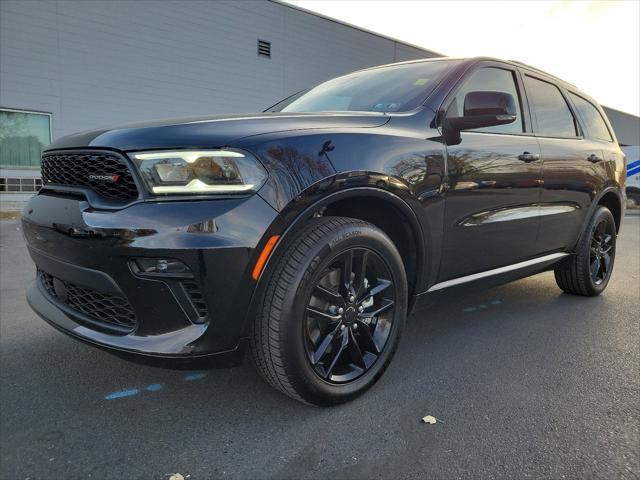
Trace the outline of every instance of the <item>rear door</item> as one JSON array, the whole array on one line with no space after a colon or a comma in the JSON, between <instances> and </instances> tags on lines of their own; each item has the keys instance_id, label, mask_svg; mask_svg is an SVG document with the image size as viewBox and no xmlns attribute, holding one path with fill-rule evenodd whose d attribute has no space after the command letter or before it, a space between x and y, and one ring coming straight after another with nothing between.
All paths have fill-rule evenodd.
<instances>
[{"instance_id":1,"label":"rear door","mask_svg":"<svg viewBox=\"0 0 640 480\"><path fill-rule=\"evenodd\" d=\"M589 161L593 164L592 169L593 180L597 185L596 193L600 191L608 183L617 178L616 170L622 170L625 157L616 140L610 125L606 120L602 108L592 101L579 93L568 91L568 97L582 125L588 145L587 152ZM604 155L600 158L592 157L589 150L602 151ZM593 199L593 192L590 200Z\"/></svg>"},{"instance_id":2,"label":"rear door","mask_svg":"<svg viewBox=\"0 0 640 480\"><path fill-rule=\"evenodd\" d=\"M542 184L540 208L540 232L537 243L537 249L541 252L549 252L571 248L577 240L590 207L593 196L600 188L604 179L601 169L603 164L604 154L603 143L588 138L584 127L578 120L576 109L568 97L568 92L551 80L524 72L524 82L534 122L534 127L540 146L542 162Z\"/></svg>"},{"instance_id":3,"label":"rear door","mask_svg":"<svg viewBox=\"0 0 640 480\"><path fill-rule=\"evenodd\" d=\"M475 66L458 85L442 106L449 116L461 116L466 93L472 91L500 91L510 93L517 103L517 120L510 124L462 132L460 144L447 146L448 189L446 195L443 255L439 277L440 281L447 280L512 264L534 256L539 223L537 209L540 195L541 167L539 146L531 131L531 125L519 75L511 65L494 62L484 62Z\"/></svg>"}]
</instances>

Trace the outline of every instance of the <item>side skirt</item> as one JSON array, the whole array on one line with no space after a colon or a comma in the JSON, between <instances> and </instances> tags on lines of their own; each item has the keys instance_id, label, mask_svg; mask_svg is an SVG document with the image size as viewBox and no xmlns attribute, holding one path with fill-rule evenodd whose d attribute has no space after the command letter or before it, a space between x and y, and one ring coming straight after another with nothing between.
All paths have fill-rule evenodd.
<instances>
[{"instance_id":1,"label":"side skirt","mask_svg":"<svg viewBox=\"0 0 640 480\"><path fill-rule=\"evenodd\" d=\"M426 291L414 297L414 307L411 311L416 311L428 306L445 290L452 287L456 290L468 290L472 291L482 290L540 273L549 269L570 255L569 253L563 252L558 252L514 264L449 280L435 284Z\"/></svg>"},{"instance_id":2,"label":"side skirt","mask_svg":"<svg viewBox=\"0 0 640 480\"><path fill-rule=\"evenodd\" d=\"M487 277L498 275L517 270L522 269L543 263L554 261L569 255L568 253L561 252L563 253L556 253L506 266L482 272L453 279L438 283L429 288L426 292L431 292L474 281Z\"/></svg>"}]
</instances>

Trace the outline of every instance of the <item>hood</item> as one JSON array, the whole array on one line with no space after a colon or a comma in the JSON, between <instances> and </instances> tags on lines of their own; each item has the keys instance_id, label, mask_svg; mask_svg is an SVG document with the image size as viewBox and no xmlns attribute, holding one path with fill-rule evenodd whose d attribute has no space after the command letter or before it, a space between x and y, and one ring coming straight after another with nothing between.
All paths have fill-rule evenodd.
<instances>
[{"instance_id":1,"label":"hood","mask_svg":"<svg viewBox=\"0 0 640 480\"><path fill-rule=\"evenodd\" d=\"M389 119L385 114L374 112L291 113L279 112L236 115L223 115L203 117L195 117L139 123L113 128L99 129L66 136L54 141L46 150L74 148L101 147L127 151L151 149L220 147L231 146L234 142L247 137L263 134L299 130L315 129L368 128L384 125Z\"/></svg>"}]
</instances>

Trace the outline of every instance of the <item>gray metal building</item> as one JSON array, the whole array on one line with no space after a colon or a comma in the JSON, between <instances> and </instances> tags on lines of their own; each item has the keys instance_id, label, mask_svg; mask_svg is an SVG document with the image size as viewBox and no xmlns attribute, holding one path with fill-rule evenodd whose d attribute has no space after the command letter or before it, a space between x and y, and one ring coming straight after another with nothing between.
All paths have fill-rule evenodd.
<instances>
[{"instance_id":1,"label":"gray metal building","mask_svg":"<svg viewBox=\"0 0 640 480\"><path fill-rule=\"evenodd\" d=\"M155 118L216 113L259 111L292 93L337 75L367 66L435 56L439 54L317 15L276 1L263 0L249 1L75 1L59 0L37 1L0 0L0 201L5 210L29 197L39 186L39 154L42 147L57 137L92 128Z\"/></svg>"},{"instance_id":2,"label":"gray metal building","mask_svg":"<svg viewBox=\"0 0 640 480\"><path fill-rule=\"evenodd\" d=\"M614 128L618 142L623 148L627 146L636 146L640 145L640 118L636 116L610 108L605 106L603 107L608 118Z\"/></svg>"},{"instance_id":3,"label":"gray metal building","mask_svg":"<svg viewBox=\"0 0 640 480\"><path fill-rule=\"evenodd\" d=\"M356 69L383 63L435 56L435 53L272 1L41 1L0 0L0 171L2 199L5 203L26 197L37 188L39 148L53 138L96 127L148 119L214 113L260 111L292 93L334 76Z\"/></svg>"}]
</instances>

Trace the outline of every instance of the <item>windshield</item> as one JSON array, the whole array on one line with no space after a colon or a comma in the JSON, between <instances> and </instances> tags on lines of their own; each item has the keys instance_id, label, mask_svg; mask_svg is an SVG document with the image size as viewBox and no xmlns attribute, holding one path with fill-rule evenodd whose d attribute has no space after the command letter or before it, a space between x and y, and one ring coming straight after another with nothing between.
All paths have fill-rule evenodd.
<instances>
[{"instance_id":1,"label":"windshield","mask_svg":"<svg viewBox=\"0 0 640 480\"><path fill-rule=\"evenodd\" d=\"M378 112L404 112L412 110L423 103L435 85L452 65L453 60L437 60L382 67L357 72L329 80L309 90L294 95L271 107L268 111L297 112L355 111Z\"/></svg>"}]
</instances>

